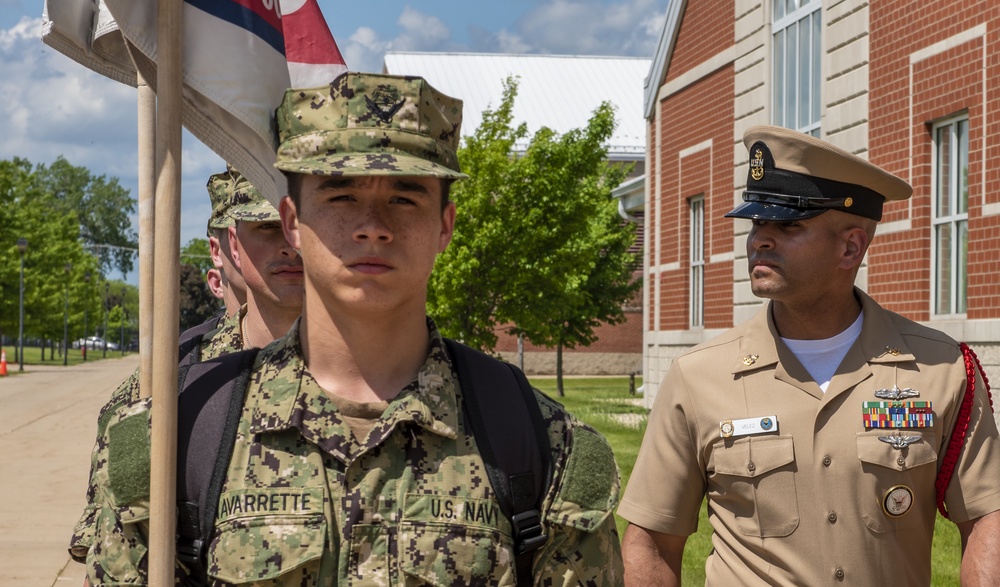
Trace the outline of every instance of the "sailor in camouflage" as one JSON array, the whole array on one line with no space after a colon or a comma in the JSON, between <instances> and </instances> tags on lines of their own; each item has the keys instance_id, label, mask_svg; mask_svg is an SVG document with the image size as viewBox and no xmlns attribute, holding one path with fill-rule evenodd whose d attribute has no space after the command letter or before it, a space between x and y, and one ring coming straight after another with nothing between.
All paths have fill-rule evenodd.
<instances>
[{"instance_id":1,"label":"sailor in camouflage","mask_svg":"<svg viewBox=\"0 0 1000 587\"><path fill-rule=\"evenodd\" d=\"M287 332L301 310L301 260L288 247L281 233L279 214L239 172L229 166L226 171L210 176L208 189L213 205L208 231L220 230L237 263L232 271L240 274L240 282L249 286L245 295L248 301L233 314L213 317L214 329L207 324L200 326L205 332L197 348L195 360L207 360L248 348L247 341L266 343ZM113 393L99 414L97 440L92 454L90 481L87 492L87 504L71 536L69 552L76 561L83 562L93 541L98 505L96 498L103 468L108 467L107 438L106 432L109 425L127 415L148 411L149 400L140 397L138 370Z\"/></svg>"},{"instance_id":2,"label":"sailor in camouflage","mask_svg":"<svg viewBox=\"0 0 1000 587\"><path fill-rule=\"evenodd\" d=\"M235 171L227 165L227 171L210 176L207 185L207 189L212 205L212 210L207 229L210 254L213 264L221 279L222 296L227 316L234 316L246 302L246 285L241 274L234 266L228 240L228 228L235 225L235 220L229 215L230 197L234 183L232 175Z\"/></svg>"},{"instance_id":3,"label":"sailor in camouflage","mask_svg":"<svg viewBox=\"0 0 1000 587\"><path fill-rule=\"evenodd\" d=\"M207 584L282 587L350 585L516 585L512 523L502 512L462 404L462 389L441 335L425 312L427 281L436 256L450 241L456 208L448 199L449 182L462 177L456 156L462 103L441 94L420 78L348 73L323 88L289 90L277 112L280 143L277 166L288 175L290 196L279 202L285 235L303 257L305 292L302 317L286 336L261 349L254 365L207 551ZM534 555L530 572L534 586L622 584L621 553L613 515L620 489L617 467L606 439L535 390L551 449L552 477L542 504L541 518L548 541ZM130 508L131 476L113 473L99 486L103 514L88 562L95 585L145 584L145 510ZM145 431L145 413L109 423L108 454L125 450L132 429ZM187 579L179 566L178 581Z\"/></svg>"},{"instance_id":4,"label":"sailor in camouflage","mask_svg":"<svg viewBox=\"0 0 1000 587\"><path fill-rule=\"evenodd\" d=\"M302 259L284 238L279 213L245 177L230 168L232 186L226 191L229 195L228 214L235 222L228 229L228 240L234 264L241 274L247 286L247 305L252 309L244 315L241 329L245 348L260 347L285 334L301 313L303 289Z\"/></svg>"}]
</instances>

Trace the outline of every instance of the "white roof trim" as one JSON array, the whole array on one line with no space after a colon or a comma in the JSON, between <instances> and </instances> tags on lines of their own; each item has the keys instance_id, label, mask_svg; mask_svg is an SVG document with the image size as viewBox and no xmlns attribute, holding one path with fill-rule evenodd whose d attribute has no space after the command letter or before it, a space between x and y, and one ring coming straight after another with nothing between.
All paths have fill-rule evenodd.
<instances>
[{"instance_id":1,"label":"white roof trim","mask_svg":"<svg viewBox=\"0 0 1000 587\"><path fill-rule=\"evenodd\" d=\"M502 96L502 81L512 74L521 78L513 113L515 124L524 122L530 135L512 148L516 152L525 150L532 136L542 125L560 133L585 127L595 108L603 101L609 101L616 109L616 128L606 144L609 160L641 162L645 159L647 122L643 114L642 89L652 60L641 57L450 53L401 52L390 51L384 55L383 70L390 73L420 75L445 94L462 99L464 103L462 136L470 136L481 123L483 110L498 106Z\"/></svg>"},{"instance_id":2,"label":"white roof trim","mask_svg":"<svg viewBox=\"0 0 1000 587\"><path fill-rule=\"evenodd\" d=\"M645 79L644 96L644 114L646 119L653 119L653 112L657 99L659 88L665 77L672 55L686 5L687 0L669 0L665 23L651 67L649 76Z\"/></svg>"}]
</instances>

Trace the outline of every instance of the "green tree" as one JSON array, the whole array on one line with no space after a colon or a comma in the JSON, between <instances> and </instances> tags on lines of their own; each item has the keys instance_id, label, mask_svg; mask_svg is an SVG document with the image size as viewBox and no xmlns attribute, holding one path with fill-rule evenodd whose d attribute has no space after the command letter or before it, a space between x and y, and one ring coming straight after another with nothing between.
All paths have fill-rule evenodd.
<instances>
[{"instance_id":1,"label":"green tree","mask_svg":"<svg viewBox=\"0 0 1000 587\"><path fill-rule=\"evenodd\" d=\"M495 347L497 324L514 324L512 331L539 345L561 349L587 345L595 341L594 328L602 322L618 323L624 319L622 306L640 285L631 278L636 259L629 251L635 232L619 218L610 192L628 175L629 167L608 163L605 144L615 128L614 113L610 104L601 104L585 127L559 135L546 127L538 131L521 157L514 154L515 145L527 138L526 126L512 127L512 111L517 92L517 81L508 78L499 108L484 113L482 124L460 149L459 158L469 179L456 184L452 194L458 210L453 242L440 258L430 283L428 309L445 333L486 351Z\"/></svg>"},{"instance_id":2,"label":"green tree","mask_svg":"<svg viewBox=\"0 0 1000 587\"><path fill-rule=\"evenodd\" d=\"M203 278L214 265L211 258L209 242L207 238L193 238L185 245L181 249L180 259L182 263L193 265Z\"/></svg>"},{"instance_id":3,"label":"green tree","mask_svg":"<svg viewBox=\"0 0 1000 587\"><path fill-rule=\"evenodd\" d=\"M0 290L0 333L16 337L19 319L20 252L17 246L18 238L26 238L28 245L24 258L24 325L26 338L41 338L62 343L65 318L68 314L74 332L82 332L85 312L88 319L97 306L92 289L84 277L89 271L93 280L100 280L96 259L84 251L79 238L79 224L75 213L62 210L55 202L53 195L47 191L29 162L21 158L8 161L0 161L0 205L4 211L4 221L0 223Z\"/></svg>"},{"instance_id":4,"label":"green tree","mask_svg":"<svg viewBox=\"0 0 1000 587\"><path fill-rule=\"evenodd\" d=\"M612 192L627 176L632 167L607 162L606 144L615 129L614 111L610 104L604 103L596 109L585 128L572 130L562 135L544 128L535 134L524 156L517 161L514 181L527 215L533 218L530 237L519 241L520 254L532 260L530 272L516 272L508 284L529 295L511 296L498 316L515 325L512 333L522 335L534 344L557 349L557 389L562 397L562 349L589 345L596 340L595 329L602 323L618 324L625 320L623 306L641 284L632 277L637 260L630 250L634 240L634 228L620 219Z\"/></svg>"},{"instance_id":5,"label":"green tree","mask_svg":"<svg viewBox=\"0 0 1000 587\"><path fill-rule=\"evenodd\" d=\"M204 273L199 268L192 264L185 263L180 266L180 330L182 331L202 323L214 314L221 306L221 301L214 297L208 289Z\"/></svg>"},{"instance_id":6,"label":"green tree","mask_svg":"<svg viewBox=\"0 0 1000 587\"><path fill-rule=\"evenodd\" d=\"M132 270L137 246L137 235L132 226L131 216L136 212L137 203L115 177L96 176L84 167L73 166L61 156L49 166L38 165L35 174L43 190L52 195L56 208L64 213L74 213L79 223L80 237L85 245L98 259L103 273L109 273L113 269L125 274Z\"/></svg>"},{"instance_id":7,"label":"green tree","mask_svg":"<svg viewBox=\"0 0 1000 587\"><path fill-rule=\"evenodd\" d=\"M504 84L503 100L496 110L488 110L483 113L482 123L473 135L466 138L459 155L463 170L469 177L454 184L451 196L457 207L456 227L451 244L440 257L429 282L428 310L444 333L471 346L487 350L495 346L497 338L494 331L497 313L508 295L506 265L519 265L522 258L517 250L508 250L509 239L513 236L512 222L518 221L510 216L517 209L509 184L514 162L512 155L515 144L528 135L526 125L513 126L513 106L517 91L517 83L509 77Z\"/></svg>"}]
</instances>

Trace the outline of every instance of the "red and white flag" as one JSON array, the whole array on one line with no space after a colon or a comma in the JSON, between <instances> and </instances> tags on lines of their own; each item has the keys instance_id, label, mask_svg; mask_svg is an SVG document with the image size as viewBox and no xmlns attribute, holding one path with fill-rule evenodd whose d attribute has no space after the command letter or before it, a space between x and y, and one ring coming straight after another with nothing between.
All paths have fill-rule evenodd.
<instances>
[{"instance_id":1,"label":"red and white flag","mask_svg":"<svg viewBox=\"0 0 1000 587\"><path fill-rule=\"evenodd\" d=\"M347 67L316 0L281 0L282 22L285 39L285 49L291 83L291 87L302 88L316 87L328 84L339 75L347 71Z\"/></svg>"},{"instance_id":2,"label":"red and white flag","mask_svg":"<svg viewBox=\"0 0 1000 587\"><path fill-rule=\"evenodd\" d=\"M276 138L272 123L273 114L290 82L284 51L284 42L277 0L184 0L182 123L192 134L247 177L275 206L286 191L285 179L273 166L275 160ZM157 42L157 1L105 0L124 37L134 46L133 56L137 67L154 90L156 84Z\"/></svg>"},{"instance_id":3,"label":"red and white flag","mask_svg":"<svg viewBox=\"0 0 1000 587\"><path fill-rule=\"evenodd\" d=\"M316 0L184 0L182 123L194 136L241 172L276 206L286 191L285 178L274 168L276 145L273 114L288 87L312 87L328 83L347 68ZM52 47L99 73L134 86L136 67L155 91L157 54L157 0L45 0L43 40ZM282 18L282 8L289 14Z\"/></svg>"}]
</instances>

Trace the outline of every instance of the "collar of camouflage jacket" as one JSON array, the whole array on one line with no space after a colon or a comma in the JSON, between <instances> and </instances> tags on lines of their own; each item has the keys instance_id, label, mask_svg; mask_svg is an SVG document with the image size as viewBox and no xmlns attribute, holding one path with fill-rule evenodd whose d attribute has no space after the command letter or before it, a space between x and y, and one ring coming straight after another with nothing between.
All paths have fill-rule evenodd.
<instances>
[{"instance_id":1,"label":"collar of camouflage jacket","mask_svg":"<svg viewBox=\"0 0 1000 587\"><path fill-rule=\"evenodd\" d=\"M246 404L250 412L250 433L281 430L296 427L305 432L310 426L314 429L320 417L325 418L324 427L328 432L315 435L320 438L333 436L345 438L351 437L347 424L341 420L339 413L309 372L302 355L299 339L299 322L295 323L287 335L261 351L255 370L258 377L252 377ZM428 355L416 378L393 399L369 436L382 436L401 422L410 421L433 433L450 438L457 438L459 411L458 387L441 335L429 318L429 350Z\"/></svg>"}]
</instances>

